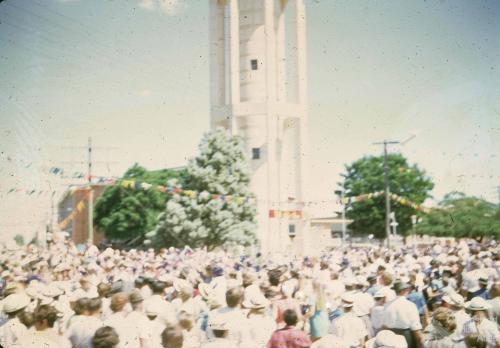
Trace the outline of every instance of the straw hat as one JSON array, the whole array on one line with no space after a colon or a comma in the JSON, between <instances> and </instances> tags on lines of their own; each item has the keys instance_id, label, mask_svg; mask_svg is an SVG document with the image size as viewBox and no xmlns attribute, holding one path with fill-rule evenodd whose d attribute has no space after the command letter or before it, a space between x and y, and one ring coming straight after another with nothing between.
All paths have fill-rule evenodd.
<instances>
[{"instance_id":1,"label":"straw hat","mask_svg":"<svg viewBox=\"0 0 500 348\"><path fill-rule=\"evenodd\" d=\"M491 306L486 300L481 297L475 297L470 301L465 303L465 308L471 311L477 311L488 310L492 307Z\"/></svg>"},{"instance_id":2,"label":"straw hat","mask_svg":"<svg viewBox=\"0 0 500 348\"><path fill-rule=\"evenodd\" d=\"M447 303L454 306L459 307L463 307L465 302L463 296L457 293L451 293L453 294L443 296L442 300Z\"/></svg>"},{"instance_id":3,"label":"straw hat","mask_svg":"<svg viewBox=\"0 0 500 348\"><path fill-rule=\"evenodd\" d=\"M393 332L389 330L382 330L376 335L374 343L374 347L379 348L406 348L407 344L404 336L398 335Z\"/></svg>"},{"instance_id":4,"label":"straw hat","mask_svg":"<svg viewBox=\"0 0 500 348\"><path fill-rule=\"evenodd\" d=\"M29 305L30 301L30 299L27 295L23 294L12 294L8 296L7 296L4 301L3 311L6 313L12 313L24 308Z\"/></svg>"},{"instance_id":5,"label":"straw hat","mask_svg":"<svg viewBox=\"0 0 500 348\"><path fill-rule=\"evenodd\" d=\"M342 306L345 308L348 308L353 307L354 302L354 298L352 294L348 293L344 293L341 298L342 302Z\"/></svg>"}]
</instances>

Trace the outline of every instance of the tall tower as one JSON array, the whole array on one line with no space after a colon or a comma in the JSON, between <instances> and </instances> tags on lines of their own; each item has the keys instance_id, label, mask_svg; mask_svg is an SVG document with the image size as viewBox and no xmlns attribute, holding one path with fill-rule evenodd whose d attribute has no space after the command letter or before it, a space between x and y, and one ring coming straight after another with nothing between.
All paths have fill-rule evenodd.
<instances>
[{"instance_id":1,"label":"tall tower","mask_svg":"<svg viewBox=\"0 0 500 348\"><path fill-rule=\"evenodd\" d=\"M302 251L306 248L309 226L304 203L306 194L307 114L306 31L305 6L303 0L210 0L209 38L210 46L211 128L224 127L244 139L245 144L252 171L251 188L257 198L258 237L264 252Z\"/></svg>"}]
</instances>

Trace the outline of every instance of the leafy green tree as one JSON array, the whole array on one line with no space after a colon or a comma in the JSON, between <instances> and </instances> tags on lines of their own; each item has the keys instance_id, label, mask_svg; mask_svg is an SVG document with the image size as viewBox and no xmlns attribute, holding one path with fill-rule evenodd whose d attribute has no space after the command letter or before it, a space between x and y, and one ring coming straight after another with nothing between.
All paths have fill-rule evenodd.
<instances>
[{"instance_id":1,"label":"leafy green tree","mask_svg":"<svg viewBox=\"0 0 500 348\"><path fill-rule=\"evenodd\" d=\"M25 245L25 241L24 236L20 235L21 234L17 234L14 236L14 240L18 246L22 246Z\"/></svg>"},{"instance_id":2,"label":"leafy green tree","mask_svg":"<svg viewBox=\"0 0 500 348\"><path fill-rule=\"evenodd\" d=\"M247 160L244 155L241 139L230 135L224 129L219 129L204 136L199 146L199 155L188 163L185 190L182 194L173 193L156 229L147 234L148 242L156 246L195 247L202 247L207 246L209 250L219 246L242 245L250 245L256 242L255 232L256 228L255 217L256 213L252 195L249 188L250 174ZM213 195L226 196L231 196L231 199L218 199Z\"/></svg>"},{"instance_id":3,"label":"leafy green tree","mask_svg":"<svg viewBox=\"0 0 500 348\"><path fill-rule=\"evenodd\" d=\"M140 182L144 182L154 186L146 190L126 187L118 184L108 187L99 198L96 203L94 213L94 222L98 229L104 232L107 239L124 240L141 236L155 227L157 223L159 214L164 211L167 198L167 194L160 192L155 189L154 185L165 185L167 181L174 178L182 181L185 174L185 170L176 171L167 169L163 170L149 171L135 163L122 177L126 180L134 180Z\"/></svg>"},{"instance_id":4,"label":"leafy green tree","mask_svg":"<svg viewBox=\"0 0 500 348\"><path fill-rule=\"evenodd\" d=\"M487 237L495 239L500 239L500 208L494 204L479 198L466 196L465 194L457 192L453 192L446 195L438 206L422 217L422 222L417 225L417 233L439 236L461 238L465 237L474 238L480 238Z\"/></svg>"},{"instance_id":5,"label":"leafy green tree","mask_svg":"<svg viewBox=\"0 0 500 348\"><path fill-rule=\"evenodd\" d=\"M409 165L407 159L400 154L388 154L388 160L390 191L414 203L419 204L423 203L426 198L430 197L429 193L434 185L428 176L415 164ZM345 190L346 197L352 197L384 190L384 156L366 156L346 166L343 176L344 180L342 184ZM378 238L385 238L385 199L384 195L373 198L351 203L347 208L346 217L354 221L348 226L355 234L372 234ZM415 209L391 200L391 210L395 213L398 224L398 233L406 235L410 232L412 227L411 216L417 213Z\"/></svg>"}]
</instances>

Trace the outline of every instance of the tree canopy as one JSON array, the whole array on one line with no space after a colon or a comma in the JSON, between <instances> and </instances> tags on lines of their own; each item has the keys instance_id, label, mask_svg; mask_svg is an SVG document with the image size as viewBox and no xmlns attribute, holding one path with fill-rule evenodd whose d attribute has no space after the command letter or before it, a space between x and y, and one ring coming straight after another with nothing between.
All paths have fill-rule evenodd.
<instances>
[{"instance_id":1,"label":"tree canopy","mask_svg":"<svg viewBox=\"0 0 500 348\"><path fill-rule=\"evenodd\" d=\"M256 228L255 217L256 213L252 195L249 189L250 173L241 138L229 135L224 129L219 129L204 136L199 146L199 155L188 163L185 184L185 189L193 194L182 194L173 192L164 212L156 229L147 235L149 244L157 246L194 247L202 247L206 246L210 249L223 245L250 245L256 242L255 232ZM231 199L220 199L230 195Z\"/></svg>"},{"instance_id":2,"label":"tree canopy","mask_svg":"<svg viewBox=\"0 0 500 348\"><path fill-rule=\"evenodd\" d=\"M422 216L422 221L417 226L417 233L433 235L434 236L464 238L462 237L477 238L487 237L496 239L500 239L500 207L481 198L466 196L465 194L457 192L453 192L446 195L436 208L432 209L428 214Z\"/></svg>"},{"instance_id":3,"label":"tree canopy","mask_svg":"<svg viewBox=\"0 0 500 348\"><path fill-rule=\"evenodd\" d=\"M167 199L167 195L152 188L147 190L137 190L133 188L124 187L120 185L114 185L106 188L106 189L96 202L94 213L94 222L98 229L104 232L106 238L116 240L124 240L143 235L154 228L158 220L158 215L164 210ZM131 179L154 185L165 185L168 180L175 179L182 181L185 175L185 170L178 171L165 169L161 170L149 171L142 167L136 163L124 173L123 179Z\"/></svg>"},{"instance_id":4,"label":"tree canopy","mask_svg":"<svg viewBox=\"0 0 500 348\"><path fill-rule=\"evenodd\" d=\"M422 204L428 196L434 185L429 177L416 164L410 165L405 157L400 154L389 154L388 159L390 191L416 204ZM352 197L384 190L384 156L366 156L346 166L343 176L344 180L340 185L344 187L346 197ZM378 238L385 238L385 199L384 194L376 197L355 202L347 206L346 217L354 221L348 226L355 234L372 234ZM411 230L412 225L411 218L416 212L414 208L397 202L393 200L391 204L391 211L395 213L398 224L398 233L405 235Z\"/></svg>"}]
</instances>

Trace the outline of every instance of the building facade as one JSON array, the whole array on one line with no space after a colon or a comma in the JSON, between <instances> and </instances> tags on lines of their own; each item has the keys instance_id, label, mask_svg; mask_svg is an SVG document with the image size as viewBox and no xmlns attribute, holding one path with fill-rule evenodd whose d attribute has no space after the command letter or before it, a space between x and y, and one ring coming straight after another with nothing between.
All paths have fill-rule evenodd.
<instances>
[{"instance_id":1,"label":"building facade","mask_svg":"<svg viewBox=\"0 0 500 348\"><path fill-rule=\"evenodd\" d=\"M210 73L211 129L222 127L243 138L251 165L252 175L251 188L257 198L258 236L263 252L282 252L289 251L302 252L307 246L307 237L310 226L307 213L307 156L308 152L307 131L306 23L304 0L210 0L209 36L210 40Z\"/></svg>"}]
</instances>

